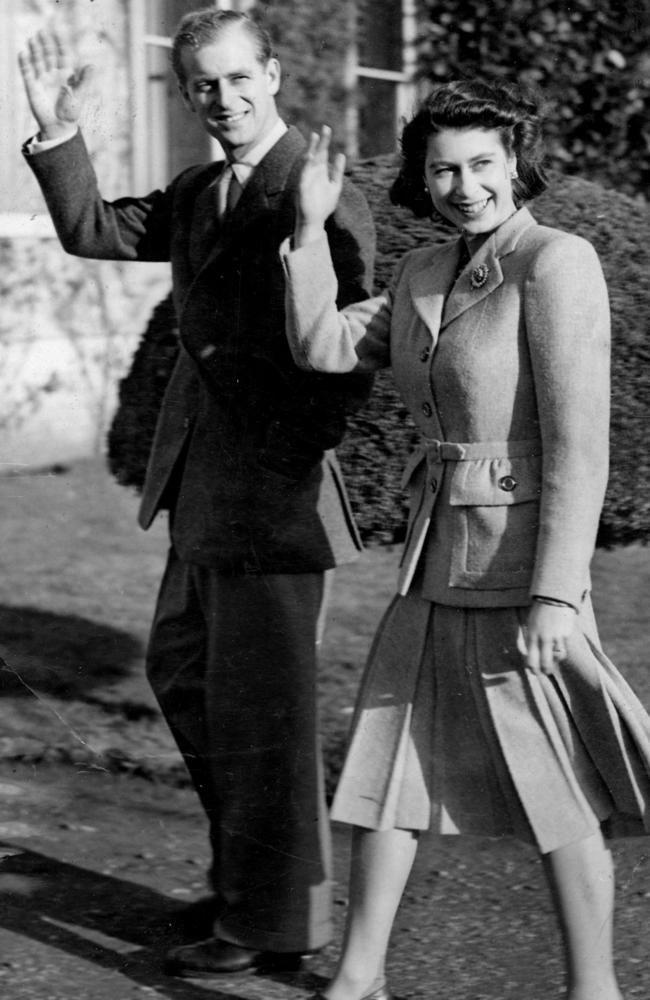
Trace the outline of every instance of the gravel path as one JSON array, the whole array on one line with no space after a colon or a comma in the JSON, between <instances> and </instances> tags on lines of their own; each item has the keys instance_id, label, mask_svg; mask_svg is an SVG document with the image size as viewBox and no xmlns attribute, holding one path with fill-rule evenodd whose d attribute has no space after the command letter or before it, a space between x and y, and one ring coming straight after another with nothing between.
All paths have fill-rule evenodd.
<instances>
[{"instance_id":1,"label":"gravel path","mask_svg":"<svg viewBox=\"0 0 650 1000\"><path fill-rule=\"evenodd\" d=\"M160 971L164 950L177 941L171 921L183 903L202 896L207 859L205 823L191 790L92 769L42 765L38 768L0 763L0 995L7 1000L211 1000L295 1000L306 997L325 981L334 962L335 946L307 960L303 973L289 978L248 975L190 982L166 977ZM562 965L558 936L538 860L533 852L520 844L454 838L424 840L397 922L390 957L390 979L399 997L417 1000L542 1000L562 995ZM650 844L631 839L614 844L619 880L617 907L618 966L626 1000L650 997L650 971L646 929L650 907ZM344 827L335 829L337 939L345 908L348 838Z\"/></svg>"}]
</instances>

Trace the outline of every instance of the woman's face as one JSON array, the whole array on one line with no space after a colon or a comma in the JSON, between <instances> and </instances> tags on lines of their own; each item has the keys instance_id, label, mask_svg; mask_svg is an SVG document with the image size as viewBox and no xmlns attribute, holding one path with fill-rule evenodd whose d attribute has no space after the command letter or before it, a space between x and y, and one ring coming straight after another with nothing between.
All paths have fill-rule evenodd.
<instances>
[{"instance_id":1,"label":"woman's face","mask_svg":"<svg viewBox=\"0 0 650 1000\"><path fill-rule=\"evenodd\" d=\"M470 236L489 232L497 227L516 210L512 192L512 178L516 170L516 157L506 152L499 132L493 129L473 128L454 129L449 128L433 134L428 139L425 163L425 180L435 208L447 220Z\"/></svg>"}]
</instances>

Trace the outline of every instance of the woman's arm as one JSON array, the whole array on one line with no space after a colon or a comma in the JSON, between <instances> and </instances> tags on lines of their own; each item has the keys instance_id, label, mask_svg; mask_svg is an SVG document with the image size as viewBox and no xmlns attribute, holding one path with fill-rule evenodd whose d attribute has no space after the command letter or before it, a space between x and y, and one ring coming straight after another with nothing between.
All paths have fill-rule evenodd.
<instances>
[{"instance_id":1,"label":"woman's arm","mask_svg":"<svg viewBox=\"0 0 650 1000\"><path fill-rule=\"evenodd\" d=\"M536 256L525 290L525 319L536 394L543 453L542 488L536 558L531 593L565 603L565 607L534 602L529 617L528 649L530 666L548 666L550 649L555 645L562 651L573 624L588 584L590 564L607 482L609 427L609 370L610 328L607 290L598 258L591 244L577 237L558 233L558 238L545 246Z\"/></svg>"},{"instance_id":2,"label":"woman's arm","mask_svg":"<svg viewBox=\"0 0 650 1000\"><path fill-rule=\"evenodd\" d=\"M389 336L392 307L392 291L350 306L339 314L336 304L338 285L325 232L325 223L335 210L342 188L345 159L339 155L330 169L329 160L330 130L325 127L320 136L312 135L301 178L295 233L290 247L287 241L281 250L286 280L286 311L287 334L294 360L302 368L331 372L371 372L390 364Z\"/></svg>"}]
</instances>

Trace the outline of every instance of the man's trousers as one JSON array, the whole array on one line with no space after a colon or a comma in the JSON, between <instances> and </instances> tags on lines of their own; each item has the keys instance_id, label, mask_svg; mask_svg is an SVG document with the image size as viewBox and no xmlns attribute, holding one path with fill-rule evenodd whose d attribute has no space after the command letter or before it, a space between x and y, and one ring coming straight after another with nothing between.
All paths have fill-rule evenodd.
<instances>
[{"instance_id":1,"label":"man's trousers","mask_svg":"<svg viewBox=\"0 0 650 1000\"><path fill-rule=\"evenodd\" d=\"M162 581L147 654L147 674L152 687L180 749L209 820L213 858L211 879L224 910L215 927L215 936L253 949L297 952L321 948L330 939L330 847L317 728L316 689L316 640L324 593L324 573L281 575L223 575L207 567L181 562L172 549Z\"/></svg>"}]
</instances>

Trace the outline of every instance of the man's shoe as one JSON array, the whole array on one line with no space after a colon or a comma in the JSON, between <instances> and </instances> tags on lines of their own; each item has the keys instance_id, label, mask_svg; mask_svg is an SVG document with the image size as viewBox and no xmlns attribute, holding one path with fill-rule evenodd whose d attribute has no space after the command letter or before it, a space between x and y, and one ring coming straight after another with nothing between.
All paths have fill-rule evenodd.
<instances>
[{"instance_id":1,"label":"man's shoe","mask_svg":"<svg viewBox=\"0 0 650 1000\"><path fill-rule=\"evenodd\" d=\"M209 977L222 974L244 972L250 970L293 972L300 968L302 960L301 953L266 952L247 948L216 938L211 938L194 944L172 948L167 954L164 965L164 972L169 975L191 978Z\"/></svg>"},{"instance_id":2,"label":"man's shoe","mask_svg":"<svg viewBox=\"0 0 650 1000\"><path fill-rule=\"evenodd\" d=\"M208 939L214 932L214 927L223 910L223 904L219 896L212 895L202 897L180 908L171 918L171 925L187 942L194 942Z\"/></svg>"}]
</instances>

